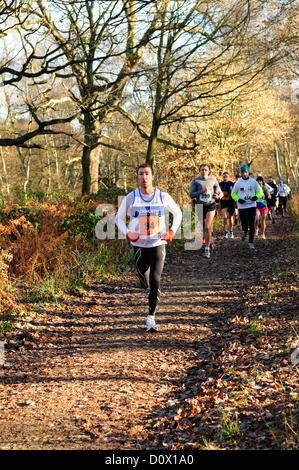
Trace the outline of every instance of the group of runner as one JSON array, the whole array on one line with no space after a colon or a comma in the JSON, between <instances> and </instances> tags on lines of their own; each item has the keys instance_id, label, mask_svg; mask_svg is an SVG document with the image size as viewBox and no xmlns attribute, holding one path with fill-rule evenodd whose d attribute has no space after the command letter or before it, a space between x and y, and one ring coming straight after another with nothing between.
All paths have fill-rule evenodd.
<instances>
[{"instance_id":1,"label":"group of runner","mask_svg":"<svg viewBox=\"0 0 299 470\"><path fill-rule=\"evenodd\" d=\"M157 331L155 316L160 297L160 281L164 265L166 250L165 246L171 242L182 221L182 213L179 207L170 195L154 187L154 173L152 167L146 163L138 166L137 171L138 187L124 198L115 217L115 222L121 232L126 235L134 250L136 270L141 287L145 289L149 288L149 295L148 299L149 309L146 319L146 331ZM286 213L287 199L291 189L280 179L277 186L272 177L267 178L269 183L265 183L263 177L259 174L255 180L247 165L242 165L235 182L231 181L228 171L223 172L223 180L219 184L215 177L211 175L210 165L202 164L199 169L200 175L192 180L189 193L194 204L199 204L202 208L203 224L204 256L210 259L214 219L216 212L216 205L220 200L220 207L223 220L225 238L234 238L235 217L239 219L242 227L242 240L246 239L248 234L248 245L250 249L254 249L253 239L260 227L262 238L265 238L266 217L268 213L274 224L276 210L280 210L284 217ZM168 231L166 227L165 210L169 211L173 217L172 226ZM127 216L129 216L129 223L127 226Z\"/></svg>"},{"instance_id":2,"label":"group of runner","mask_svg":"<svg viewBox=\"0 0 299 470\"><path fill-rule=\"evenodd\" d=\"M224 238L234 238L234 231L235 221L238 220L242 227L242 239L244 240L248 237L248 248L254 249L254 236L258 234L259 228L261 231L261 237L265 238L266 221L267 213L274 224L275 221L276 210L286 217L286 210L287 198L290 192L290 188L280 178L277 186L272 177L268 177L268 183L265 182L262 176L258 174L255 180L247 165L241 165L240 174L236 174L236 182L230 180L229 172L225 171L222 176L223 180L218 184L216 178L211 176L210 167L206 164L200 165L200 175L191 181L190 192L190 196L195 204L203 204L204 235L203 240L205 244L204 255L206 258L210 258L213 227L213 221L216 211L216 203L220 200L220 209L223 220Z\"/></svg>"},{"instance_id":3,"label":"group of runner","mask_svg":"<svg viewBox=\"0 0 299 470\"><path fill-rule=\"evenodd\" d=\"M287 199L290 193L290 189L280 178L277 186L271 175L269 178L267 184L261 174L258 174L256 178L259 188L255 185L255 195L248 194L248 190L254 189L252 179L254 179L253 174L249 172L248 166L244 165L241 168L241 176L236 174L236 183L230 182L228 172L223 172L223 181L219 184L225 196L220 201L224 227L224 238L234 238L233 228L235 220L240 218L243 231L242 236L243 241L246 237L249 228L249 248L254 249L252 232L254 226L254 236L259 235L259 229L261 238L265 239L266 221L267 217L275 224L275 216L280 213L283 217L287 215ZM242 191L247 192L247 196L245 196L245 204L242 200ZM249 208L250 205L252 211L243 212L243 209ZM247 228L246 218L249 222Z\"/></svg>"}]
</instances>

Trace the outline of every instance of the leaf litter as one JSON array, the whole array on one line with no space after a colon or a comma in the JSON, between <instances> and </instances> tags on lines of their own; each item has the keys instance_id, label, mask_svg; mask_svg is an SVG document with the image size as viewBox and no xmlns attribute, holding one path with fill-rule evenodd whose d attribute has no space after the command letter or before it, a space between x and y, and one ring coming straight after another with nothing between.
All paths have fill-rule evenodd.
<instances>
[{"instance_id":1,"label":"leaf litter","mask_svg":"<svg viewBox=\"0 0 299 470\"><path fill-rule=\"evenodd\" d=\"M255 253L248 253L241 239L223 240L217 233L217 244L210 260L204 259L201 251L180 251L167 260L163 274L161 303L157 314L158 334L150 335L145 334L145 320L147 305L147 293L137 287L134 272L128 272L115 283L89 285L81 297L69 296L53 303L38 304L17 328L1 337L5 344L5 363L0 372L1 421L0 449L216 449L298 449L298 367L290 359L298 338L296 318L298 293L295 274L295 259L291 260L292 270L288 269L288 251L291 221L287 218L268 228L267 240L257 240ZM277 261L284 263L285 270L277 266Z\"/></svg>"}]
</instances>

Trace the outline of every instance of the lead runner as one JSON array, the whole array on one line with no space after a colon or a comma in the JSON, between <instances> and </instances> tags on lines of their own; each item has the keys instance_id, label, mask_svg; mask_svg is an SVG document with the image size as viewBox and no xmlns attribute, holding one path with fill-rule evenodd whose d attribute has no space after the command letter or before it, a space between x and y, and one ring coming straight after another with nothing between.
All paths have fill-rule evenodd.
<instances>
[{"instance_id":1,"label":"lead runner","mask_svg":"<svg viewBox=\"0 0 299 470\"><path fill-rule=\"evenodd\" d=\"M165 260L166 250L165 245L172 241L174 235L181 223L182 217L182 213L179 207L169 194L153 187L154 174L151 165L146 163L138 166L137 171L137 175L139 187L130 193L123 199L115 218L115 222L120 231L127 237L134 249L134 253L137 275L143 288L149 288L149 309L146 321L146 332L152 332L157 331L157 326L155 320L155 316L160 297L160 282ZM173 215L173 222L171 228L166 232L165 208ZM127 228L126 219L127 215L131 217Z\"/></svg>"}]
</instances>

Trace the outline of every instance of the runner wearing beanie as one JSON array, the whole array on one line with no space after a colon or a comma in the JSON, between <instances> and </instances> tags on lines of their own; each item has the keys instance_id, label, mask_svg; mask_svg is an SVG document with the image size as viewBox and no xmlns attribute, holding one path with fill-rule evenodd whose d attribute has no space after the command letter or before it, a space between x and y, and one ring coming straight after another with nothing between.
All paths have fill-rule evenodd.
<instances>
[{"instance_id":1,"label":"runner wearing beanie","mask_svg":"<svg viewBox=\"0 0 299 470\"><path fill-rule=\"evenodd\" d=\"M236 201L243 232L242 237L244 241L249 230L249 241L248 245L250 249L254 249L254 244L253 244L255 228L256 206L256 201L261 198L263 194L262 190L256 180L250 177L249 176L249 169L248 165L242 165L240 170L241 174L241 178L235 183L231 193L232 198Z\"/></svg>"},{"instance_id":2,"label":"runner wearing beanie","mask_svg":"<svg viewBox=\"0 0 299 470\"><path fill-rule=\"evenodd\" d=\"M182 218L182 213L179 207L169 194L153 187L154 174L151 166L147 163L139 166L137 170L137 176L139 184L138 188L131 192L123 199L115 218L115 222L120 231L125 235L133 247L137 274L141 285L145 289L149 287L149 311L146 320L146 331L157 331L155 316L160 297L160 281L165 259L166 251L165 246L172 241L174 235L180 225ZM170 230L166 231L165 208L173 215L173 222ZM127 215L131 217L127 228L126 219Z\"/></svg>"}]
</instances>

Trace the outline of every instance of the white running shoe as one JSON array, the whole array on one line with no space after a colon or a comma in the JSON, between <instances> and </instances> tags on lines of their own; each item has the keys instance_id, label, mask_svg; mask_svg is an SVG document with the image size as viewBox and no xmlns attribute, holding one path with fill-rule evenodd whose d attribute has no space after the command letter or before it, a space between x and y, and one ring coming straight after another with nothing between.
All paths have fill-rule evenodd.
<instances>
[{"instance_id":1,"label":"white running shoe","mask_svg":"<svg viewBox=\"0 0 299 470\"><path fill-rule=\"evenodd\" d=\"M255 249L254 244L252 243L248 243L248 247L251 249Z\"/></svg>"},{"instance_id":2,"label":"white running shoe","mask_svg":"<svg viewBox=\"0 0 299 470\"><path fill-rule=\"evenodd\" d=\"M204 253L204 257L206 258L210 258L210 249L209 247L205 247Z\"/></svg>"},{"instance_id":3,"label":"white running shoe","mask_svg":"<svg viewBox=\"0 0 299 470\"><path fill-rule=\"evenodd\" d=\"M232 238L234 238L234 234L233 231L229 231L228 234L228 238L234 239Z\"/></svg>"},{"instance_id":4,"label":"white running shoe","mask_svg":"<svg viewBox=\"0 0 299 470\"><path fill-rule=\"evenodd\" d=\"M148 315L146 319L146 331L149 332L153 332L158 330L155 321L155 316L153 315Z\"/></svg>"}]
</instances>

